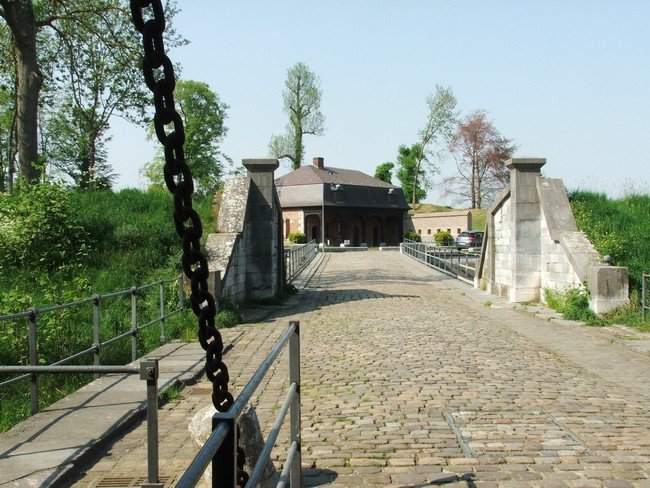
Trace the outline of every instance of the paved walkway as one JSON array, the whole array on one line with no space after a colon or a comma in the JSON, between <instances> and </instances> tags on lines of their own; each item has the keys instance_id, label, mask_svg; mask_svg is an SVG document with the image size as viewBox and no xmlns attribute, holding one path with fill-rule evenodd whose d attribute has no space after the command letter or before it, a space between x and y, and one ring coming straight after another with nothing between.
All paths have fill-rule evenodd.
<instances>
[{"instance_id":1,"label":"paved walkway","mask_svg":"<svg viewBox=\"0 0 650 488\"><path fill-rule=\"evenodd\" d=\"M242 387L291 319L301 320L302 364L303 471L306 486L381 486L422 487L439 485L497 487L650 487L650 356L647 352L648 337L625 328L591 328L560 320L548 321L556 316L539 306L517 311L503 301L448 278L395 252L330 253L289 308L274 310L273 315L256 323L224 331L225 340L234 344L226 357L235 389ZM166 486L173 485L196 451L187 433L187 425L198 410L210 403L208 384L198 381L161 409L160 473ZM146 432L141 425L108 447L69 484L76 486L138 486L146 477ZM286 359L279 362L254 400L261 425L268 431L281 401L280 386L287 381ZM278 466L283 453L279 450L272 455Z\"/></svg>"}]
</instances>

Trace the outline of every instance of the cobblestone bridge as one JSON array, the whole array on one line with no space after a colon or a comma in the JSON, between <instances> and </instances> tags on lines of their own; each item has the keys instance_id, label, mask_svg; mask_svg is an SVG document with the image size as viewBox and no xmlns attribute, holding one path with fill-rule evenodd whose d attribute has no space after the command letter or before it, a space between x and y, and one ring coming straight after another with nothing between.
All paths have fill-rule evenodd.
<instances>
[{"instance_id":1,"label":"cobblestone bridge","mask_svg":"<svg viewBox=\"0 0 650 488\"><path fill-rule=\"evenodd\" d=\"M562 321L549 321L549 312L536 307L514 310L511 305L437 273L395 252L329 253L289 308L277 310L260 322L225 331L225 338L235 345L226 357L235 389L242 387L291 319L301 320L302 358L303 472L306 486L437 486L650 487L650 355L628 346L642 343L642 338L623 328L597 329ZM195 413L210 402L208 384L201 382L183 389L181 398L167 404L161 412L161 480L173 485L196 452L186 427ZM145 426L138 427L112 445L75 482L75 486L122 486L146 475ZM257 413L264 428L269 429L281 401L277 385L286 383L286 360L281 360L256 400Z\"/></svg>"}]
</instances>

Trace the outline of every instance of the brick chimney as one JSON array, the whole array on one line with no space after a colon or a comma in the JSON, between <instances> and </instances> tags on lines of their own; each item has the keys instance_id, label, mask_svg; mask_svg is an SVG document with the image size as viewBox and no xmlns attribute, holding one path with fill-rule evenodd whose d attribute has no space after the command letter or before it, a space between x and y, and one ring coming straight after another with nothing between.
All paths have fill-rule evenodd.
<instances>
[{"instance_id":1,"label":"brick chimney","mask_svg":"<svg viewBox=\"0 0 650 488\"><path fill-rule=\"evenodd\" d=\"M324 165L324 158L322 157L314 157L313 160L313 165L320 169L323 169Z\"/></svg>"}]
</instances>

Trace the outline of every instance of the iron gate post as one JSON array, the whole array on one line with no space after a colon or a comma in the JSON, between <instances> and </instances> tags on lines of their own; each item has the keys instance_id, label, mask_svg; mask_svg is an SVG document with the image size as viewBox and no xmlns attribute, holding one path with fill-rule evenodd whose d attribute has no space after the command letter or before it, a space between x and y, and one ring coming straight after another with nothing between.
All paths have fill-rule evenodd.
<instances>
[{"instance_id":1,"label":"iron gate post","mask_svg":"<svg viewBox=\"0 0 650 488\"><path fill-rule=\"evenodd\" d=\"M214 432L220 423L226 423L228 427L228 432L223 442L217 450L212 460L211 466L212 470L212 488L235 488L237 485L237 449L238 444L237 433L237 419L233 415L228 412L216 412L213 417L212 424L212 431Z\"/></svg>"},{"instance_id":2,"label":"iron gate post","mask_svg":"<svg viewBox=\"0 0 650 488\"><path fill-rule=\"evenodd\" d=\"M159 371L158 358L147 358L140 362L140 379L146 380L147 384L147 483L142 485L143 488L162 488L163 484L159 482L158 430L158 383Z\"/></svg>"},{"instance_id":3,"label":"iron gate post","mask_svg":"<svg viewBox=\"0 0 650 488\"><path fill-rule=\"evenodd\" d=\"M289 384L296 383L296 392L292 400L290 412L290 444L297 441L297 450L292 460L292 464L290 474L290 486L293 488L301 488L301 411L300 364L300 321L294 321L289 324L295 326L295 330L291 336L289 346L289 359L290 365Z\"/></svg>"}]
</instances>

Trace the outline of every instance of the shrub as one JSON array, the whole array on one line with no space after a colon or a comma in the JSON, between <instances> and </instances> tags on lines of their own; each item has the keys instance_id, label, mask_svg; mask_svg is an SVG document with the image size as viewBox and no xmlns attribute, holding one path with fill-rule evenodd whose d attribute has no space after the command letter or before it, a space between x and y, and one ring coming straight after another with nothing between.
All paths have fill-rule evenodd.
<instances>
[{"instance_id":1,"label":"shrub","mask_svg":"<svg viewBox=\"0 0 650 488\"><path fill-rule=\"evenodd\" d=\"M288 239L291 243L296 244L303 244L307 242L307 238L305 234L301 232L295 232L289 234Z\"/></svg>"},{"instance_id":2,"label":"shrub","mask_svg":"<svg viewBox=\"0 0 650 488\"><path fill-rule=\"evenodd\" d=\"M413 241L417 242L421 242L421 235L414 231L409 231L404 234L404 238Z\"/></svg>"},{"instance_id":3,"label":"shrub","mask_svg":"<svg viewBox=\"0 0 650 488\"><path fill-rule=\"evenodd\" d=\"M437 245L444 246L450 246L454 244L454 239L450 232L446 231L439 231L434 234L434 241Z\"/></svg>"},{"instance_id":4,"label":"shrub","mask_svg":"<svg viewBox=\"0 0 650 488\"><path fill-rule=\"evenodd\" d=\"M49 271L78 265L87 257L89 250L89 240L87 234L78 222L71 202L70 191L57 184L39 183L30 184L22 183L16 193L9 195L1 195L0 206L0 270L19 267L25 269L41 269Z\"/></svg>"},{"instance_id":5,"label":"shrub","mask_svg":"<svg viewBox=\"0 0 650 488\"><path fill-rule=\"evenodd\" d=\"M603 325L604 323L589 307L590 294L586 287L581 285L581 286L570 288L563 292L549 289L544 289L545 301L549 307L563 314L565 319L570 320L582 321L590 325Z\"/></svg>"}]
</instances>

